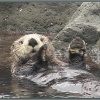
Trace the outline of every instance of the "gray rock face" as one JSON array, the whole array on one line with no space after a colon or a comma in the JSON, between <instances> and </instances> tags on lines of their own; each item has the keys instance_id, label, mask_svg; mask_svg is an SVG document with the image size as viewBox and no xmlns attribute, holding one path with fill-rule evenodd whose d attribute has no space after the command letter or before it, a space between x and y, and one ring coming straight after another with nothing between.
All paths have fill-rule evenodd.
<instances>
[{"instance_id":1,"label":"gray rock face","mask_svg":"<svg viewBox=\"0 0 100 100\"><path fill-rule=\"evenodd\" d=\"M93 60L99 64L100 66L100 38L95 45L94 45L92 50L91 51Z\"/></svg>"},{"instance_id":2,"label":"gray rock face","mask_svg":"<svg viewBox=\"0 0 100 100\"><path fill-rule=\"evenodd\" d=\"M37 32L46 32L53 33L51 32L57 33L62 30L65 25L65 23L69 21L70 18L80 5L82 3L78 2L24 2L16 3L18 2L11 3L11 2L9 3L0 3L0 28L6 28L7 30L18 31L25 31L25 33L33 33L30 31Z\"/></svg>"},{"instance_id":3,"label":"gray rock face","mask_svg":"<svg viewBox=\"0 0 100 100\"><path fill-rule=\"evenodd\" d=\"M100 48L100 39L99 39L96 44L97 47Z\"/></svg>"},{"instance_id":4,"label":"gray rock face","mask_svg":"<svg viewBox=\"0 0 100 100\"><path fill-rule=\"evenodd\" d=\"M66 44L69 42L75 37L78 36L85 40L89 46L89 44L95 44L99 38L100 36L100 3L98 2L85 2L81 4L81 5L76 12L75 12L70 20L60 33L58 34L53 42L54 46L58 49L63 50L65 50L68 45Z\"/></svg>"}]
</instances>

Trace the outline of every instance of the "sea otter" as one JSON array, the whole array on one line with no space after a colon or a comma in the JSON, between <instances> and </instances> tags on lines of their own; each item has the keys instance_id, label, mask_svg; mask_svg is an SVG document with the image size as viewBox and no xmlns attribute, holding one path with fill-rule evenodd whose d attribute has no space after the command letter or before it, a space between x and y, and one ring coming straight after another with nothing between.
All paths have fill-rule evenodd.
<instances>
[{"instance_id":1,"label":"sea otter","mask_svg":"<svg viewBox=\"0 0 100 100\"><path fill-rule=\"evenodd\" d=\"M69 64L71 67L84 69L87 70L96 70L100 69L99 65L97 64L95 64L97 63L93 61L89 54L89 53L86 52L86 45L85 41L80 38L81 37L77 37L73 39L70 43L68 48L69 52Z\"/></svg>"},{"instance_id":2,"label":"sea otter","mask_svg":"<svg viewBox=\"0 0 100 100\"><path fill-rule=\"evenodd\" d=\"M11 71L13 73L18 73L16 74L23 72L25 74L29 74L25 72L30 72L31 74L33 70L37 71L37 70L42 68L43 67L48 67L48 64L51 64L59 66L63 66L66 64L62 61L61 61L56 57L55 50L51 42L48 37L44 36L45 35L34 34L30 34L23 36L19 39L14 42L11 47L12 62ZM31 61L31 65L30 65L30 61ZM26 65L26 69L25 67ZM32 66L30 67L28 66Z\"/></svg>"},{"instance_id":3,"label":"sea otter","mask_svg":"<svg viewBox=\"0 0 100 100\"><path fill-rule=\"evenodd\" d=\"M87 66L84 66L86 62L85 62L86 46L85 42L82 39L78 38L73 39L69 45L69 65L64 66L66 67L61 67L66 64L65 63L57 59L56 55L54 51L54 48L51 43L48 39L47 37L36 34L28 34L30 35L26 35L14 42L14 43L11 48L12 50L13 61L12 66L12 73L17 74L17 76L20 72L22 76L23 73L27 76L24 76L25 80L25 81L20 78L17 79L18 83L21 81L22 82L21 87L25 88L29 90L36 90L38 91L33 91L33 95L35 93L41 93L41 91L40 87L42 87L42 93L46 94L47 96L47 97L51 95L59 98L59 94L63 99L63 97L67 97L66 98L71 96L74 97L79 97L83 98L90 97L100 97L100 92L99 94L100 88L100 83L99 78L96 77L91 73L85 70L82 70ZM60 66L61 68L61 71L59 67L53 69L52 67L50 71L48 68L50 66ZM44 67L48 70L39 70ZM79 40L80 42L80 44L77 42L74 41ZM33 82L31 87L30 82L30 81ZM29 84L27 84L26 80L29 81ZM17 82L15 82L18 86L19 88L19 84L17 84ZM23 52L22 56L21 53L21 52ZM36 72L34 75L34 71ZM80 66L78 64L79 62ZM75 66L73 65L74 63L75 65ZM49 52L50 54L47 53ZM77 60L75 59L78 58ZM19 90L20 92L20 87ZM42 40L41 38L42 36ZM20 43L21 41L21 45ZM37 46L37 50L36 48ZM26 68L26 72L25 70ZM35 86L34 84L35 82Z\"/></svg>"}]
</instances>

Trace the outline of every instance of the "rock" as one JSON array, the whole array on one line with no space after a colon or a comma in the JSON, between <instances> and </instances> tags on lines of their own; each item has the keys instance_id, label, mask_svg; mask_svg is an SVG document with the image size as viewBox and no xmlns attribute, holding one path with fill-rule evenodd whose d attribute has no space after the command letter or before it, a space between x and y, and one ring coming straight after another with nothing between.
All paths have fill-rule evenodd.
<instances>
[{"instance_id":1,"label":"rock","mask_svg":"<svg viewBox=\"0 0 100 100\"><path fill-rule=\"evenodd\" d=\"M48 31L53 33L58 32L56 34L62 29L60 25L54 25L52 26L47 28Z\"/></svg>"},{"instance_id":2,"label":"rock","mask_svg":"<svg viewBox=\"0 0 100 100\"><path fill-rule=\"evenodd\" d=\"M87 45L91 44L94 45L96 43L100 36L100 2L85 2L81 4L81 5L73 15L67 24L59 33L55 38L53 42L54 45L56 49L60 49L62 51L66 51L67 46L68 42L70 42L74 37L79 36L84 40L86 41Z\"/></svg>"},{"instance_id":3,"label":"rock","mask_svg":"<svg viewBox=\"0 0 100 100\"><path fill-rule=\"evenodd\" d=\"M100 39L99 39L96 44L97 47L100 48Z\"/></svg>"},{"instance_id":4,"label":"rock","mask_svg":"<svg viewBox=\"0 0 100 100\"><path fill-rule=\"evenodd\" d=\"M99 64L100 66L100 38L95 45L94 44L92 51L91 49L91 54L94 61L98 63L96 64Z\"/></svg>"},{"instance_id":5,"label":"rock","mask_svg":"<svg viewBox=\"0 0 100 100\"><path fill-rule=\"evenodd\" d=\"M35 30L33 31L42 32L52 32L57 33L62 30L65 25L65 23L69 21L70 18L77 9L80 6L81 2L50 2L33 2L15 3L9 3L9 4L5 2L6 3L0 3L0 28L8 28L15 31L17 30L22 31L27 29L28 28L32 27ZM29 31L26 33L30 33ZM9 26L11 27L8 27Z\"/></svg>"}]
</instances>

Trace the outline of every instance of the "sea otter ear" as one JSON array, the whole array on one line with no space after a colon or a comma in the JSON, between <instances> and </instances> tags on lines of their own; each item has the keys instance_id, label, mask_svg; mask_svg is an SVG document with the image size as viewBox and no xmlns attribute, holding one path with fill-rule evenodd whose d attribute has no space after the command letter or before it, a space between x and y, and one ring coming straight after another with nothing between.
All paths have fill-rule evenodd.
<instances>
[{"instance_id":1,"label":"sea otter ear","mask_svg":"<svg viewBox=\"0 0 100 100\"><path fill-rule=\"evenodd\" d=\"M21 41L19 41L20 44L24 44L23 43L22 39Z\"/></svg>"},{"instance_id":2,"label":"sea otter ear","mask_svg":"<svg viewBox=\"0 0 100 100\"><path fill-rule=\"evenodd\" d=\"M14 44L11 46L14 47Z\"/></svg>"},{"instance_id":3,"label":"sea otter ear","mask_svg":"<svg viewBox=\"0 0 100 100\"><path fill-rule=\"evenodd\" d=\"M13 43L10 48L11 51L10 54L13 55L14 47L15 47L14 43Z\"/></svg>"},{"instance_id":4,"label":"sea otter ear","mask_svg":"<svg viewBox=\"0 0 100 100\"><path fill-rule=\"evenodd\" d=\"M43 43L44 38L42 37L40 39Z\"/></svg>"},{"instance_id":5,"label":"sea otter ear","mask_svg":"<svg viewBox=\"0 0 100 100\"><path fill-rule=\"evenodd\" d=\"M13 43L10 48L11 50L14 49L15 46L14 43Z\"/></svg>"}]
</instances>

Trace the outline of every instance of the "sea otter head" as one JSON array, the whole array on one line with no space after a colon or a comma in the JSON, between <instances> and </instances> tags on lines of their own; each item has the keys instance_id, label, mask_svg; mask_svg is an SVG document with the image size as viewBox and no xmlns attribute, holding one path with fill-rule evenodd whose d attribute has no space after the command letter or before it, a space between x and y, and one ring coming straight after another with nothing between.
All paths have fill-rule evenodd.
<instances>
[{"instance_id":1,"label":"sea otter head","mask_svg":"<svg viewBox=\"0 0 100 100\"><path fill-rule=\"evenodd\" d=\"M46 38L41 35L37 34L29 34L27 35L26 35L17 40L13 43L11 47L11 51L12 57L14 61L20 61L18 60L25 62L30 58L34 56L44 44L43 39Z\"/></svg>"},{"instance_id":2,"label":"sea otter head","mask_svg":"<svg viewBox=\"0 0 100 100\"><path fill-rule=\"evenodd\" d=\"M71 41L68 48L71 53L74 54L79 54L83 55L86 49L86 45L85 41L80 38L81 37L77 37Z\"/></svg>"},{"instance_id":3,"label":"sea otter head","mask_svg":"<svg viewBox=\"0 0 100 100\"><path fill-rule=\"evenodd\" d=\"M20 67L32 58L32 59L36 57L37 57L37 55L40 49L45 43L49 41L48 38L42 35L36 34L27 34L29 35L25 35L15 41L11 46L11 50L12 64L11 69L13 74L14 72L15 74L16 68L19 68Z\"/></svg>"},{"instance_id":4,"label":"sea otter head","mask_svg":"<svg viewBox=\"0 0 100 100\"><path fill-rule=\"evenodd\" d=\"M86 49L86 45L85 41L80 38L81 37L77 37L71 41L68 48L69 52L69 63L72 65L70 66L78 67L82 67L80 68L85 67L84 64L84 56Z\"/></svg>"}]
</instances>

